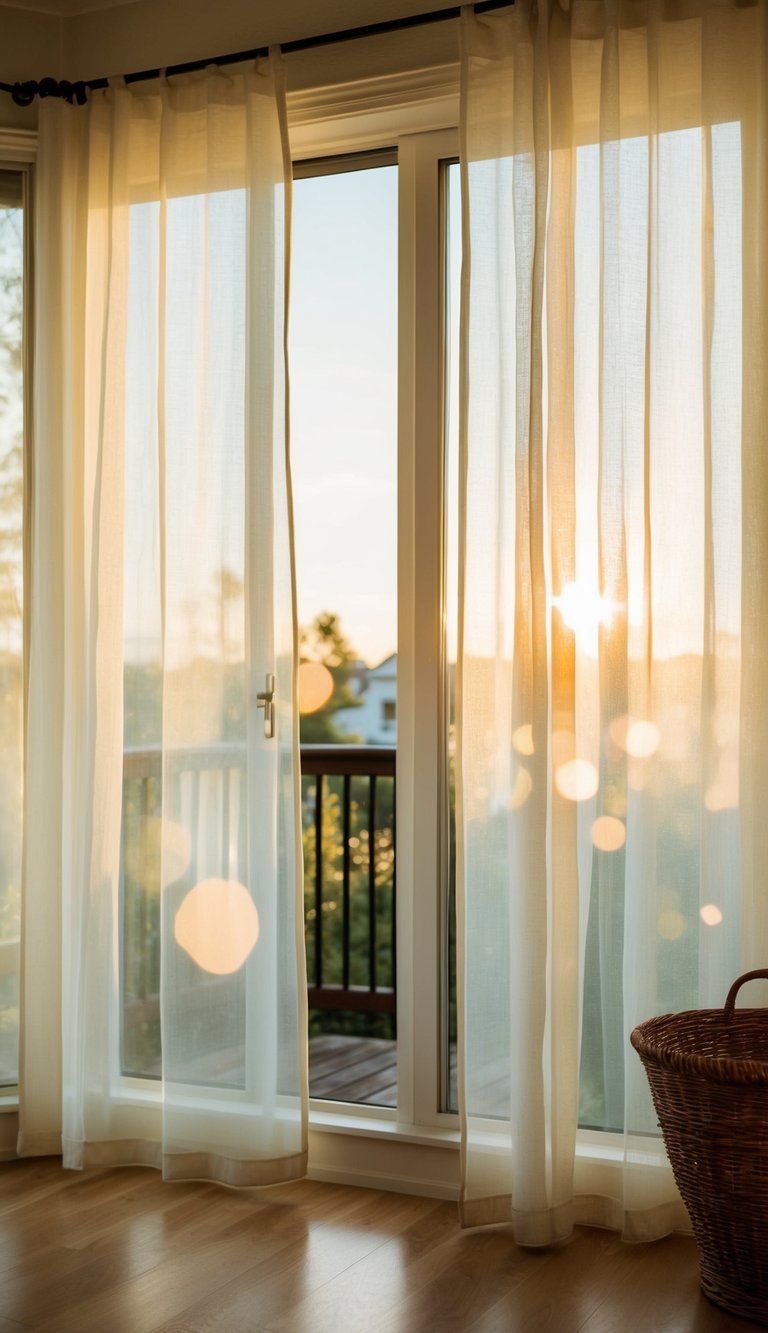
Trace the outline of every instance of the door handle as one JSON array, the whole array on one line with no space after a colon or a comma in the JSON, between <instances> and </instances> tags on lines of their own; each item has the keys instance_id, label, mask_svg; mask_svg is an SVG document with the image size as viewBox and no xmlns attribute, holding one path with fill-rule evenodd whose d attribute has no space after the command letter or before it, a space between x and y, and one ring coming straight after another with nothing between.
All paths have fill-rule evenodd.
<instances>
[{"instance_id":1,"label":"door handle","mask_svg":"<svg viewBox=\"0 0 768 1333\"><path fill-rule=\"evenodd\" d=\"M275 674L266 673L266 690L256 693L256 708L264 708L264 733L267 740L275 737L275 707L274 703L275 687Z\"/></svg>"}]
</instances>

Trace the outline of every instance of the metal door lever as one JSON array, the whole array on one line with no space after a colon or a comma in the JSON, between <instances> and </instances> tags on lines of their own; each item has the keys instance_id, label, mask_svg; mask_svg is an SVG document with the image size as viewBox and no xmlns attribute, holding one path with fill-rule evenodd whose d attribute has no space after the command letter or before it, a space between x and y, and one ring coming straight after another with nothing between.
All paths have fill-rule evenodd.
<instances>
[{"instance_id":1,"label":"metal door lever","mask_svg":"<svg viewBox=\"0 0 768 1333\"><path fill-rule=\"evenodd\" d=\"M275 676L267 672L266 679L266 691L256 693L256 708L264 708L264 733L267 740L275 737L275 708L274 704L275 684Z\"/></svg>"}]
</instances>

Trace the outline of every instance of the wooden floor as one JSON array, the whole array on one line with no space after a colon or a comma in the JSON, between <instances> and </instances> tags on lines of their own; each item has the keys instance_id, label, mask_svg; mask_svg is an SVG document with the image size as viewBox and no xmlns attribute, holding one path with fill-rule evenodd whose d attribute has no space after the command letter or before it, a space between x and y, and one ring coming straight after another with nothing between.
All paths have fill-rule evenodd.
<instances>
[{"instance_id":1,"label":"wooden floor","mask_svg":"<svg viewBox=\"0 0 768 1333\"><path fill-rule=\"evenodd\" d=\"M519 1333L738 1333L756 1326L721 1313L698 1292L696 1249L690 1240L676 1236L647 1246L627 1246L610 1233L581 1229L568 1245L547 1251L525 1252L515 1246L506 1228L461 1233L452 1203L306 1181L260 1190L237 1191L207 1184L164 1184L156 1172L140 1168L82 1173L63 1172L57 1160L39 1159L0 1164L0 1333L20 1328L65 1333L329 1333Z\"/></svg>"}]
</instances>

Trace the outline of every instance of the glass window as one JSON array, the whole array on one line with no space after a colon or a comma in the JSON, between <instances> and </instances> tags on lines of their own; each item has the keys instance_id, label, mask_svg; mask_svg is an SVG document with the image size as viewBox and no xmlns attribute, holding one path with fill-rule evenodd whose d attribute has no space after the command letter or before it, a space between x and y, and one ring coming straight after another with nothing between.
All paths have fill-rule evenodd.
<instances>
[{"instance_id":1,"label":"glass window","mask_svg":"<svg viewBox=\"0 0 768 1333\"><path fill-rule=\"evenodd\" d=\"M394 750L382 750L372 764L366 747L394 747L397 679L397 397L398 175L396 165L361 165L345 171L343 158L311 168L304 164L294 186L290 346L291 384L291 443L300 648L299 693L301 720L306 932L310 1014L309 1041L310 1092L316 1098L391 1106L397 1105L394 928Z\"/></svg>"},{"instance_id":2,"label":"glass window","mask_svg":"<svg viewBox=\"0 0 768 1333\"><path fill-rule=\"evenodd\" d=\"M23 352L24 334L24 172L0 169L0 1086L14 1086L18 1080L19 960L19 926L21 871L23 667L23 470L24 394Z\"/></svg>"},{"instance_id":3,"label":"glass window","mask_svg":"<svg viewBox=\"0 0 768 1333\"><path fill-rule=\"evenodd\" d=\"M447 883L442 887L447 899L447 929L445 933L447 984L442 990L447 1011L441 1018L446 1040L443 1051L444 1071L442 1081L446 1111L458 1112L458 1099L456 1081L457 1020L456 1009L456 891L455 802L455 677L458 630L458 483L459 375L459 333L461 266L461 188L459 163L447 163L444 174L445 252L445 296L444 309L445 369L444 377L446 389L444 441L445 457L445 654L447 677L447 777L449 846Z\"/></svg>"},{"instance_id":4,"label":"glass window","mask_svg":"<svg viewBox=\"0 0 768 1333\"><path fill-rule=\"evenodd\" d=\"M389 153L386 165L339 172L338 167L295 181L290 337L292 445L300 654L303 827L310 1020L310 1091L316 1097L396 1105L394 886L395 719L397 671L397 169ZM128 409L126 463L125 618L125 706L122 892L122 1073L151 1078L160 1075L160 906L161 842L165 879L176 858L168 840L181 830L160 813L161 694L157 443L155 422L143 417L148 398L137 394ZM165 774L167 807L222 830L229 849L240 845L239 800L243 738L240 677L243 601L236 561L227 547L210 573L217 590L218 620L191 598L183 603L174 643L199 645L180 654L177 670L204 670L222 700L221 731L214 744L187 745ZM150 202L131 209L133 267L129 294L128 357L129 371L151 382L157 332L147 315L157 279L157 204ZM196 198L172 201L183 222L201 211L236 228L242 212L242 193L227 191L209 201ZM174 893L194 882L195 847L179 845ZM204 1055L222 1036L200 1032L196 1025L196 1056ZM226 540L243 539L230 523Z\"/></svg>"}]
</instances>

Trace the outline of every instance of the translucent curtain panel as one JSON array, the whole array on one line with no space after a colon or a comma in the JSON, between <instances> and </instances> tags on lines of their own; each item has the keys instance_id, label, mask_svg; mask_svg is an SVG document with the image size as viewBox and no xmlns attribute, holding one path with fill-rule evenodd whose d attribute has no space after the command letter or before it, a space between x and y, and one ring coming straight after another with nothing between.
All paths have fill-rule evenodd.
<instances>
[{"instance_id":1,"label":"translucent curtain panel","mask_svg":"<svg viewBox=\"0 0 768 1333\"><path fill-rule=\"evenodd\" d=\"M252 67L185 78L135 93L118 84L83 107L46 106L41 119L40 177L64 239L53 237L41 216L38 243L51 281L39 289L39 360L48 365L57 335L63 363L51 388L36 380L47 433L37 433L38 477L64 426L72 451L39 504L50 507L52 524L36 540L58 548L61 589L32 642L32 665L58 705L64 804L52 783L44 804L62 832L48 850L50 883L26 889L47 899L51 962L63 957L61 998L49 987L63 1027L63 1131L48 1100L49 1143L63 1132L65 1165L136 1161L160 1165L168 1178L207 1177L238 1185L270 1183L304 1174L306 1154L306 986L303 960L297 728L294 692L295 611L288 465L284 337L291 193L280 54ZM36 1150L28 1132L38 1102L22 1090L22 1151ZM24 1046L30 1070L39 1068L41 1045L32 1029ZM74 297L49 310L63 283L75 286ZM42 598L51 565L34 568ZM47 1046L56 1052L55 1019L50 1020ZM62 864L59 910L56 857Z\"/></svg>"},{"instance_id":2,"label":"translucent curtain panel","mask_svg":"<svg viewBox=\"0 0 768 1333\"><path fill-rule=\"evenodd\" d=\"M576 1220L614 1226L638 1240L685 1224L641 1068L628 1043L631 1027L654 1013L722 1004L730 980L767 957L768 901L755 880L766 834L755 803L768 737L759 692L766 656L764 598L766 380L766 5L695 4L673 15L665 5L583 4L518 6L509 15L463 18L461 141L464 201L462 521L462 642L460 650L460 1092L463 1138L462 1212L466 1224L512 1219L520 1241L541 1245L568 1235Z\"/></svg>"},{"instance_id":3,"label":"translucent curtain panel","mask_svg":"<svg viewBox=\"0 0 768 1333\"><path fill-rule=\"evenodd\" d=\"M2 168L0 178L0 666L3 682L0 709L0 911L0 1086L14 1088L18 1082L18 1039L22 825L23 727L25 689L23 544L24 534L24 439L26 288L26 171Z\"/></svg>"}]
</instances>

